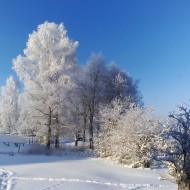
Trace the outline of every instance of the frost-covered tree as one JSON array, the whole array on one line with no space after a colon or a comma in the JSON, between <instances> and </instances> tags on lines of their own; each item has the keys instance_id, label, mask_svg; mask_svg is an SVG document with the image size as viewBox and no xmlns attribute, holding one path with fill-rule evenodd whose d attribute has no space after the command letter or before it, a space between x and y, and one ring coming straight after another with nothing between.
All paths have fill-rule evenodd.
<instances>
[{"instance_id":1,"label":"frost-covered tree","mask_svg":"<svg viewBox=\"0 0 190 190\"><path fill-rule=\"evenodd\" d=\"M60 122L64 120L63 117L64 97L66 89L70 86L70 77L74 67L76 63L75 54L78 42L70 40L67 35L67 32L62 23L58 25L54 23L45 22L44 24L38 26L37 31L35 31L30 35L28 40L26 49L24 51L24 55L19 55L13 62L13 67L20 79L24 84L24 91L27 98L27 108L30 109L30 118L37 118L40 127L39 131L43 131L41 135L46 137L47 148L48 150L50 146L50 142L52 134L52 125L53 119ZM57 127L54 131L58 137L60 127Z\"/></svg>"},{"instance_id":2,"label":"frost-covered tree","mask_svg":"<svg viewBox=\"0 0 190 190\"><path fill-rule=\"evenodd\" d=\"M161 154L162 152L160 159L166 162L169 167L169 171L174 177L178 185L178 189L181 190L190 190L190 110L188 106L184 105L180 106L179 107L179 112L170 114L169 118L170 118L169 122L165 125L165 130L163 134L163 142L161 145Z\"/></svg>"},{"instance_id":3,"label":"frost-covered tree","mask_svg":"<svg viewBox=\"0 0 190 190\"><path fill-rule=\"evenodd\" d=\"M79 96L81 107L83 114L84 124L86 123L86 119L88 119L89 123L89 136L90 148L93 149L94 147L93 138L94 140L95 122L96 116L98 115L100 102L101 103L104 99L104 95L105 87L104 76L106 71L105 66L105 62L103 57L101 53L97 54L92 54L89 59L88 58L87 64L83 69L83 77L78 81L77 86L77 91Z\"/></svg>"},{"instance_id":4,"label":"frost-covered tree","mask_svg":"<svg viewBox=\"0 0 190 190\"><path fill-rule=\"evenodd\" d=\"M69 95L67 99L68 103L70 123L74 125L75 127L74 133L76 141L76 147L78 143L77 139L78 135L79 132L83 134L83 140L85 143L86 139L86 134L88 119L88 110L86 98L87 97L83 96L83 90L85 90L81 85L81 79L83 80L84 75L83 74L83 70L81 69L80 68L74 77L73 76L74 84L70 91L68 91Z\"/></svg>"},{"instance_id":5,"label":"frost-covered tree","mask_svg":"<svg viewBox=\"0 0 190 190\"><path fill-rule=\"evenodd\" d=\"M14 80L12 76L7 79L6 84L5 86L1 87L1 113L0 118L1 116L1 132L6 133L17 133L18 131L18 122L20 109L19 104L19 89L17 84Z\"/></svg>"},{"instance_id":6,"label":"frost-covered tree","mask_svg":"<svg viewBox=\"0 0 190 190\"><path fill-rule=\"evenodd\" d=\"M21 94L20 95L19 101L20 103L20 114L18 122L19 122L19 133L29 137L32 136L32 137L41 135L40 128L38 129L39 124L38 121L38 117L33 117L31 116L35 114L30 113L34 111L35 110L30 109L28 106L27 102L27 98L24 92ZM39 135L38 134L39 132Z\"/></svg>"},{"instance_id":7,"label":"frost-covered tree","mask_svg":"<svg viewBox=\"0 0 190 190\"><path fill-rule=\"evenodd\" d=\"M139 107L132 103L130 99L126 99L121 101L116 99L108 105L101 110L101 127L97 149L97 153L102 157L110 157L116 160L121 163L129 164L135 167L143 166L144 167L149 167L151 163L153 153L155 148L155 144L156 138L159 132L159 124L158 120L154 116L151 109L146 109Z\"/></svg>"},{"instance_id":8,"label":"frost-covered tree","mask_svg":"<svg viewBox=\"0 0 190 190\"><path fill-rule=\"evenodd\" d=\"M82 131L85 138L86 134L86 129L89 125L89 131L90 147L93 148L93 142L94 132L97 132L98 136L99 126L99 120L100 114L99 112L100 108L100 104L105 105L110 103L114 99L126 99L126 96L132 102L137 105L141 105L141 98L140 94L138 90L138 86L137 82L134 82L132 78L126 73L113 64L108 66L105 65L104 59L101 53L96 54L92 54L87 62L87 64L80 68L76 74L75 79L75 86L72 90L72 94L71 99L73 110L73 115L77 120L76 125L78 130Z\"/></svg>"},{"instance_id":9,"label":"frost-covered tree","mask_svg":"<svg viewBox=\"0 0 190 190\"><path fill-rule=\"evenodd\" d=\"M114 64L110 64L107 69L107 73L105 73L106 79L106 90L105 92L106 102L109 103L114 99L118 99L123 100L127 97L132 102L136 104L141 105L142 103L142 98L140 93L138 89L138 81L134 81L132 77L127 73L122 70L117 66Z\"/></svg>"}]
</instances>

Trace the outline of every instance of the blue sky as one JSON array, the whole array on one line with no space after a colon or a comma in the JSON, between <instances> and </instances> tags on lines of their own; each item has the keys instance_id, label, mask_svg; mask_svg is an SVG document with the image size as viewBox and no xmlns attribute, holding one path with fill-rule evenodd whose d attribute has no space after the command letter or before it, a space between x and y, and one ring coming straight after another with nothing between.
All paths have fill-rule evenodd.
<instances>
[{"instance_id":1,"label":"blue sky","mask_svg":"<svg viewBox=\"0 0 190 190\"><path fill-rule=\"evenodd\" d=\"M130 74L135 79L140 79L139 87L142 94L145 105L152 105L158 114L165 116L183 101L188 103L190 96L190 0L184 0L182 1L176 0L80 0L19 0L15 1L11 0L0 0L0 85L4 85L7 77L14 73L11 69L12 65L12 59L22 53L30 33L37 28L38 25L47 21L59 23L63 22L68 32L69 37L80 42L77 55L80 64L84 64L91 52L97 52L102 51L107 61L115 61L119 66Z\"/></svg>"}]
</instances>

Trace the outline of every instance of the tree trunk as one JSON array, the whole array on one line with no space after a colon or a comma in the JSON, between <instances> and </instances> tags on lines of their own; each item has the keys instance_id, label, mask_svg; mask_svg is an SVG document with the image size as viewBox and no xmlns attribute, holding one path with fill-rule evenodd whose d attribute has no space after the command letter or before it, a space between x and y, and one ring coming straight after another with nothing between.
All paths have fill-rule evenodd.
<instances>
[{"instance_id":1,"label":"tree trunk","mask_svg":"<svg viewBox=\"0 0 190 190\"><path fill-rule=\"evenodd\" d=\"M52 117L51 119L52 115L52 111L50 107L49 108L48 122L48 130L47 139L46 150L49 150L50 149L51 139L51 121Z\"/></svg>"},{"instance_id":2,"label":"tree trunk","mask_svg":"<svg viewBox=\"0 0 190 190\"><path fill-rule=\"evenodd\" d=\"M55 136L55 148L58 149L60 148L59 139L59 133L57 131L57 134Z\"/></svg>"},{"instance_id":3,"label":"tree trunk","mask_svg":"<svg viewBox=\"0 0 190 190\"><path fill-rule=\"evenodd\" d=\"M93 150L94 150L93 136L93 131L94 130L90 129L90 136L89 140L90 144L89 148ZM90 126L90 128L91 128L91 127Z\"/></svg>"},{"instance_id":4,"label":"tree trunk","mask_svg":"<svg viewBox=\"0 0 190 190\"><path fill-rule=\"evenodd\" d=\"M90 146L88 147L93 150L94 150L93 136L93 115L91 115L90 118L90 122L89 135L90 138L89 139Z\"/></svg>"},{"instance_id":5,"label":"tree trunk","mask_svg":"<svg viewBox=\"0 0 190 190\"><path fill-rule=\"evenodd\" d=\"M78 146L78 130L76 126L75 139L75 146Z\"/></svg>"},{"instance_id":6,"label":"tree trunk","mask_svg":"<svg viewBox=\"0 0 190 190\"><path fill-rule=\"evenodd\" d=\"M75 139L75 146L78 146L78 139Z\"/></svg>"},{"instance_id":7,"label":"tree trunk","mask_svg":"<svg viewBox=\"0 0 190 190\"><path fill-rule=\"evenodd\" d=\"M85 115L84 120L83 133L83 142L86 142L86 124L87 120Z\"/></svg>"},{"instance_id":8,"label":"tree trunk","mask_svg":"<svg viewBox=\"0 0 190 190\"><path fill-rule=\"evenodd\" d=\"M58 123L59 125L58 117L57 115L56 119L57 127L55 138L55 148L58 149L60 148L59 139L59 128Z\"/></svg>"},{"instance_id":9,"label":"tree trunk","mask_svg":"<svg viewBox=\"0 0 190 190\"><path fill-rule=\"evenodd\" d=\"M48 130L47 139L46 150L49 150L50 149L51 139L51 128L48 124Z\"/></svg>"}]
</instances>

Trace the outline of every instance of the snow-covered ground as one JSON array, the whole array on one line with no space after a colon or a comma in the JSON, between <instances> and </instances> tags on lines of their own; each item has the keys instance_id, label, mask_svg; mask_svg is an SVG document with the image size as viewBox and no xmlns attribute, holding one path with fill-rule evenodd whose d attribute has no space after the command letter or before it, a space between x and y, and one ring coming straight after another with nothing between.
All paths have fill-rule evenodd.
<instances>
[{"instance_id":1,"label":"snow-covered ground","mask_svg":"<svg viewBox=\"0 0 190 190\"><path fill-rule=\"evenodd\" d=\"M135 169L114 164L111 163L107 160L90 157L84 156L84 152L74 149L74 143L64 141L62 145L66 145L64 152L55 152L48 155L32 155L31 153L39 151L39 152L44 151L44 147L37 144L29 145L28 143L21 147L21 154L18 154L17 147L12 143L8 145L5 143L0 143L0 190L73 190L107 190L105 189L114 190L126 189L135 190L173 190L177 189L176 185L166 180L160 180L161 176L163 173L163 169ZM78 144L82 147L82 144Z\"/></svg>"},{"instance_id":2,"label":"snow-covered ground","mask_svg":"<svg viewBox=\"0 0 190 190\"><path fill-rule=\"evenodd\" d=\"M135 190L156 190L160 189L165 190L173 190L177 189L176 185L168 181L159 179L162 172L162 170L138 169L134 169L113 164L101 159L91 158L87 158L79 156L70 155L58 156L36 155L15 155L13 156L6 154L0 156L0 189L3 190L7 189L12 190L82 190L107 190L105 189L114 190L126 189Z\"/></svg>"}]
</instances>

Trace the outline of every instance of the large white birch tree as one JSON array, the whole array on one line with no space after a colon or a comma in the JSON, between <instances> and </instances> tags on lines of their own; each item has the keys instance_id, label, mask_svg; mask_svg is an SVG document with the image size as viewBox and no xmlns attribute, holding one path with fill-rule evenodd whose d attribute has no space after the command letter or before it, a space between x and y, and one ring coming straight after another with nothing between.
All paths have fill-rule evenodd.
<instances>
[{"instance_id":1,"label":"large white birch tree","mask_svg":"<svg viewBox=\"0 0 190 190\"><path fill-rule=\"evenodd\" d=\"M50 147L50 141L52 133L52 123L53 119L60 122L62 119L62 109L64 102L64 93L69 85L70 83L70 75L76 64L75 54L78 42L70 40L67 35L67 32L63 24L58 24L46 22L43 24L38 26L37 31L35 31L30 35L24 51L24 55L20 55L15 59L13 61L13 68L17 73L20 79L24 85L24 89L27 99L27 108L30 109L29 113L31 114L30 117L37 118L41 128L43 128L43 136L46 136L47 149L51 148ZM59 134L59 128L57 128L56 133Z\"/></svg>"}]
</instances>

